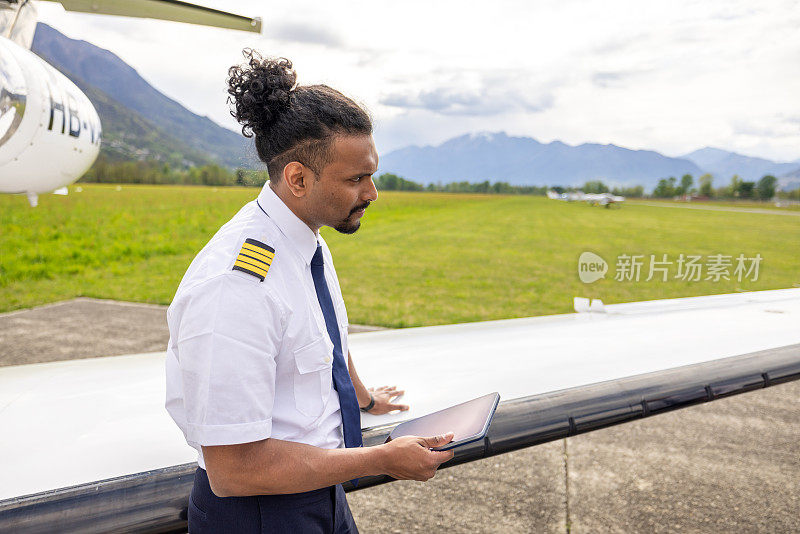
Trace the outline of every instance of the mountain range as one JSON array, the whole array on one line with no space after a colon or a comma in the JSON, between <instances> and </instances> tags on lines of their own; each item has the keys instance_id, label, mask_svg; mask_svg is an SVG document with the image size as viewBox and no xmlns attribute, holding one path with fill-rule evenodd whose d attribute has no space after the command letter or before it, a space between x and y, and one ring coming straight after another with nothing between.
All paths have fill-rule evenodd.
<instances>
[{"instance_id":1,"label":"mountain range","mask_svg":"<svg viewBox=\"0 0 800 534\"><path fill-rule=\"evenodd\" d=\"M252 167L255 161L248 154L251 140L244 137L188 110L178 102L155 89L130 66L113 53L85 41L68 38L47 24L38 23L32 47L33 51L67 76L86 94L97 110L103 127L103 141L101 152L111 159L134 159L153 158L179 164L196 165L215 162L228 167Z\"/></svg>"},{"instance_id":2,"label":"mountain range","mask_svg":"<svg viewBox=\"0 0 800 534\"><path fill-rule=\"evenodd\" d=\"M461 135L437 146L407 147L385 154L380 161L380 167L413 180L426 183L460 181L504 181L516 185L575 185L598 179L611 183L623 185L641 184L649 187L665 176L702 173L701 169L691 161L668 157L653 151L628 149L612 145L586 144L571 146L559 141L543 144L532 138L509 136L502 132L496 133L484 133Z\"/></svg>"},{"instance_id":3,"label":"mountain range","mask_svg":"<svg viewBox=\"0 0 800 534\"><path fill-rule=\"evenodd\" d=\"M781 163L707 147L676 158L650 150L634 150L610 144L585 143L574 147L559 141L543 143L529 137L510 136L503 132L491 133L482 132L458 136L435 146L409 146L381 155L379 172L391 172L421 183L446 183L456 181L503 181L516 185L580 185L589 180L602 180L611 185L641 185L650 190L661 178L691 174L696 178L707 172L714 175L716 187L726 184L734 173L753 182L768 173L779 177L779 187L786 189L800 188L800 161ZM254 156L251 140L190 111L152 86L115 54L85 41L70 39L46 24L38 23L32 50L71 79L89 98L97 110L103 126L101 153L111 160L152 159L185 166L215 163L229 167L255 168L260 166Z\"/></svg>"},{"instance_id":4,"label":"mountain range","mask_svg":"<svg viewBox=\"0 0 800 534\"><path fill-rule=\"evenodd\" d=\"M654 187L661 178L691 174L696 178L707 172L715 176L717 186L727 183L735 173L745 180L757 180L767 173L781 176L780 183L782 188L794 182L793 175L800 175L800 160L790 163L779 163L759 158L754 158L713 148L704 148L678 158L665 156L657 152L648 150L633 150L610 144L584 144L573 146L557 141L542 143L532 138L510 136L502 132L493 133L483 132L453 138L435 146L410 146L393 151L380 157L380 169L418 182L429 183L460 181L504 181L516 185L580 185L589 180L602 180L610 185L642 185L647 189Z\"/></svg>"}]
</instances>

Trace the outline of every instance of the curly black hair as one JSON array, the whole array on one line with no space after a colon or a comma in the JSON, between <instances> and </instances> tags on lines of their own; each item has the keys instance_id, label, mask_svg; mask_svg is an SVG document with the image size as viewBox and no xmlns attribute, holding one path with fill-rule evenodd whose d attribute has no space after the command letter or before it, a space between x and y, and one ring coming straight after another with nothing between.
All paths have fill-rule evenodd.
<instances>
[{"instance_id":1,"label":"curly black hair","mask_svg":"<svg viewBox=\"0 0 800 534\"><path fill-rule=\"evenodd\" d=\"M244 65L232 66L228 72L228 102L233 104L231 113L242 125L242 133L247 137L255 137L255 145L259 158L266 164L271 180L280 176L286 164L295 160L307 166L319 177L319 173L330 160L332 141L336 135L372 135L372 121L366 110L341 93L325 85L298 86L296 73L290 60L283 58L263 58L257 51L247 48L242 51L246 61Z\"/></svg>"}]
</instances>

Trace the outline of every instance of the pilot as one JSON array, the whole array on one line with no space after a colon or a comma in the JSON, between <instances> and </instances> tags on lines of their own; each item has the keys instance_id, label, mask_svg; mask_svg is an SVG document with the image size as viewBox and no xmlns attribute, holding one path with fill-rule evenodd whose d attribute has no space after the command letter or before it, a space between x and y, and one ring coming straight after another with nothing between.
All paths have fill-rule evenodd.
<instances>
[{"instance_id":1,"label":"pilot","mask_svg":"<svg viewBox=\"0 0 800 534\"><path fill-rule=\"evenodd\" d=\"M189 532L252 532L357 533L341 482L384 473L398 479L428 480L454 453L429 450L451 441L453 434L431 437L405 437L377 446L363 448L359 408L377 415L409 407L392 402L403 392L389 387L368 390L359 379L348 349L347 316L331 254L318 229L326 225L348 235L357 231L364 211L378 197L372 176L378 166L370 116L361 107L337 91L323 85L298 86L290 60L265 58L246 48L246 64L229 69L229 91L233 115L243 126L243 135L255 138L256 153L266 163L270 179L257 197L225 224L193 260L180 284L167 315L170 334L166 365L167 383L166 408L199 456L189 503Z\"/></svg>"}]
</instances>

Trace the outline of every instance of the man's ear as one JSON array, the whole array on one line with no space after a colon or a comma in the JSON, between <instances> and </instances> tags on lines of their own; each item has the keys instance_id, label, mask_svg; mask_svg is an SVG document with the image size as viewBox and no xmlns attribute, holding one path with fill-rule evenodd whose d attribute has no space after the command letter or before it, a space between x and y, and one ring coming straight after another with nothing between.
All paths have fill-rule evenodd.
<instances>
[{"instance_id":1,"label":"man's ear","mask_svg":"<svg viewBox=\"0 0 800 534\"><path fill-rule=\"evenodd\" d=\"M311 177L310 172L302 163L294 161L287 164L283 170L283 181L294 196L300 198L305 196L308 190L307 185Z\"/></svg>"}]
</instances>

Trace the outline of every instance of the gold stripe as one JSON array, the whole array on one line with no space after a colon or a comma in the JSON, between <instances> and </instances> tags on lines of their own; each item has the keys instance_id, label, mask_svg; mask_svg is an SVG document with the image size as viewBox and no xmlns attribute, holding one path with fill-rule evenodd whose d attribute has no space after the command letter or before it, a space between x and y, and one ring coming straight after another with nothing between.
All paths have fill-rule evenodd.
<instances>
[{"instance_id":1,"label":"gold stripe","mask_svg":"<svg viewBox=\"0 0 800 534\"><path fill-rule=\"evenodd\" d=\"M244 243L242 247L243 250L247 250L264 256L268 259L273 259L274 253L269 252L267 249L261 248L254 245L248 243Z\"/></svg>"},{"instance_id":2,"label":"gold stripe","mask_svg":"<svg viewBox=\"0 0 800 534\"><path fill-rule=\"evenodd\" d=\"M238 254L244 254L252 257L261 261L266 261L264 262L270 263L275 258L272 256L268 256L258 252L248 249L242 248Z\"/></svg>"},{"instance_id":3,"label":"gold stripe","mask_svg":"<svg viewBox=\"0 0 800 534\"><path fill-rule=\"evenodd\" d=\"M234 266L242 267L253 271L265 277L267 273L267 269L265 269L237 260L234 264Z\"/></svg>"},{"instance_id":4,"label":"gold stripe","mask_svg":"<svg viewBox=\"0 0 800 534\"><path fill-rule=\"evenodd\" d=\"M247 258L240 256L235 261L243 263L256 267L265 271L265 272L269 270L270 264L265 264L260 262L256 262Z\"/></svg>"},{"instance_id":5,"label":"gold stripe","mask_svg":"<svg viewBox=\"0 0 800 534\"><path fill-rule=\"evenodd\" d=\"M271 261L265 261L259 258L255 258L249 255L251 251L247 251L248 253L240 252L236 259L251 263L258 266L267 267L271 266Z\"/></svg>"},{"instance_id":6,"label":"gold stripe","mask_svg":"<svg viewBox=\"0 0 800 534\"><path fill-rule=\"evenodd\" d=\"M275 254L266 248L257 246L250 243L243 243L243 248L249 249L263 254L266 255L272 256Z\"/></svg>"}]
</instances>

